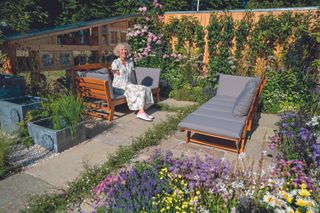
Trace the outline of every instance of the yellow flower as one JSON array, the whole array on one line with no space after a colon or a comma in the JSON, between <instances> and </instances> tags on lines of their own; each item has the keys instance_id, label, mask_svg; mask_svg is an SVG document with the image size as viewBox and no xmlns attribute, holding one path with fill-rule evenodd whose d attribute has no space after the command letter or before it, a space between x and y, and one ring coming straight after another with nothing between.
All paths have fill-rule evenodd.
<instances>
[{"instance_id":1,"label":"yellow flower","mask_svg":"<svg viewBox=\"0 0 320 213\"><path fill-rule=\"evenodd\" d=\"M163 208L161 208L160 212L164 212L166 210Z\"/></svg>"},{"instance_id":2,"label":"yellow flower","mask_svg":"<svg viewBox=\"0 0 320 213\"><path fill-rule=\"evenodd\" d=\"M297 209L296 208L295 213L299 213L301 212Z\"/></svg>"},{"instance_id":3,"label":"yellow flower","mask_svg":"<svg viewBox=\"0 0 320 213\"><path fill-rule=\"evenodd\" d=\"M292 197L288 196L286 199L286 200L288 203L292 203Z\"/></svg>"},{"instance_id":4,"label":"yellow flower","mask_svg":"<svg viewBox=\"0 0 320 213\"><path fill-rule=\"evenodd\" d=\"M304 183L303 184L302 183L300 187L302 188L300 189L306 189L307 185Z\"/></svg>"},{"instance_id":5,"label":"yellow flower","mask_svg":"<svg viewBox=\"0 0 320 213\"><path fill-rule=\"evenodd\" d=\"M296 205L303 207L307 205L305 204L307 204L305 200L301 199L297 199L296 201Z\"/></svg>"},{"instance_id":6,"label":"yellow flower","mask_svg":"<svg viewBox=\"0 0 320 213\"><path fill-rule=\"evenodd\" d=\"M199 195L200 195L200 191L196 191L196 194Z\"/></svg>"},{"instance_id":7,"label":"yellow flower","mask_svg":"<svg viewBox=\"0 0 320 213\"><path fill-rule=\"evenodd\" d=\"M300 191L299 189L299 195L303 197L309 197L311 195L309 191L305 189L301 189Z\"/></svg>"},{"instance_id":8,"label":"yellow flower","mask_svg":"<svg viewBox=\"0 0 320 213\"><path fill-rule=\"evenodd\" d=\"M177 175L179 176L177 177L181 179L183 177L181 175Z\"/></svg>"}]
</instances>

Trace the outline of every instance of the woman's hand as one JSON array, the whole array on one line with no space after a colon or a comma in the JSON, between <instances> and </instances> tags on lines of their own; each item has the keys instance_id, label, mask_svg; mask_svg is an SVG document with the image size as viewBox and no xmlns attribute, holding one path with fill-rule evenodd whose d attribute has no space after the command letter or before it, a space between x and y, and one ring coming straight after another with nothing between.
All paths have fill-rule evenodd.
<instances>
[{"instance_id":1,"label":"woman's hand","mask_svg":"<svg viewBox=\"0 0 320 213\"><path fill-rule=\"evenodd\" d=\"M116 75L120 75L120 71L118 70L114 70L114 74Z\"/></svg>"}]
</instances>

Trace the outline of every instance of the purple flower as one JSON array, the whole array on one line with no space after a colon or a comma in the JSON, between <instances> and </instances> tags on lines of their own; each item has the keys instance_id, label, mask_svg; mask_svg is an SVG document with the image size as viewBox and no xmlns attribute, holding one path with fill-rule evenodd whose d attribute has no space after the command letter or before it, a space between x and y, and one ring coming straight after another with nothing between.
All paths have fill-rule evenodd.
<instances>
[{"instance_id":1,"label":"purple flower","mask_svg":"<svg viewBox=\"0 0 320 213\"><path fill-rule=\"evenodd\" d=\"M300 135L301 140L305 141L304 142L308 141L311 137L311 132L307 129L302 127L301 129L300 127L299 137Z\"/></svg>"}]
</instances>

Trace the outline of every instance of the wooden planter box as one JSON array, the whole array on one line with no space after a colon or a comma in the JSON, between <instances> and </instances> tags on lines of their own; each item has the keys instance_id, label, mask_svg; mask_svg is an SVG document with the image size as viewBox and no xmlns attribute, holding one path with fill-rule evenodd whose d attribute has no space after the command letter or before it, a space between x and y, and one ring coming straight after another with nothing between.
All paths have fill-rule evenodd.
<instances>
[{"instance_id":1,"label":"wooden planter box","mask_svg":"<svg viewBox=\"0 0 320 213\"><path fill-rule=\"evenodd\" d=\"M84 122L79 123L76 130L74 137L71 136L71 132L69 128L67 128L60 130L52 130L53 122L51 118L46 118L28 123L28 130L29 134L32 138L35 144L38 144L43 147L51 151L57 152L61 152L78 144L86 140L86 130Z\"/></svg>"},{"instance_id":2,"label":"wooden planter box","mask_svg":"<svg viewBox=\"0 0 320 213\"><path fill-rule=\"evenodd\" d=\"M9 98L0 100L0 126L3 131L9 133L13 133L19 130L21 128L16 123L22 121L25 117L28 111L39 108L41 104L41 101L39 97L25 96L21 96L19 97Z\"/></svg>"},{"instance_id":3,"label":"wooden planter box","mask_svg":"<svg viewBox=\"0 0 320 213\"><path fill-rule=\"evenodd\" d=\"M23 77L19 76L6 75L0 74L0 99L2 99L14 97L23 96L25 92L25 83Z\"/></svg>"}]
</instances>

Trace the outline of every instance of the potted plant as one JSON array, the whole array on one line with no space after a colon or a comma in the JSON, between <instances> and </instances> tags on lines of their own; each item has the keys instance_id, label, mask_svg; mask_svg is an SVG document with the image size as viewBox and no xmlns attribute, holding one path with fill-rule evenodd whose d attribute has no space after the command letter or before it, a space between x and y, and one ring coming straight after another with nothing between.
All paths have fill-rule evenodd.
<instances>
[{"instance_id":1,"label":"potted plant","mask_svg":"<svg viewBox=\"0 0 320 213\"><path fill-rule=\"evenodd\" d=\"M3 131L9 133L13 133L19 130L19 125L17 123L22 121L25 117L28 111L39 108L41 104L41 101L39 97L25 96L18 96L20 97L9 98L0 100L0 126Z\"/></svg>"},{"instance_id":2,"label":"potted plant","mask_svg":"<svg viewBox=\"0 0 320 213\"><path fill-rule=\"evenodd\" d=\"M86 132L85 125L83 121L84 109L83 103L81 99L70 94L66 94L55 100L50 97L48 102L44 102L43 107L49 112L48 114L52 116L45 118L32 122L28 123L28 130L29 134L32 138L35 144L38 144L51 151L52 150L56 152L61 152L77 144L78 144L86 139Z\"/></svg>"}]
</instances>

